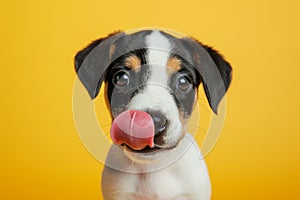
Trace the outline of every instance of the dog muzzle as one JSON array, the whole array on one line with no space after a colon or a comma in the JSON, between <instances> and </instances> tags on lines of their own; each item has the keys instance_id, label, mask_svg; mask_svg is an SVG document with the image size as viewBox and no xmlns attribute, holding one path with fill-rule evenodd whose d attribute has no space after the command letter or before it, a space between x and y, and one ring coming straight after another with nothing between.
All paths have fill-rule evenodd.
<instances>
[{"instance_id":1,"label":"dog muzzle","mask_svg":"<svg viewBox=\"0 0 300 200\"><path fill-rule=\"evenodd\" d=\"M113 122L110 133L112 139L115 144L120 145L124 144L134 150L141 150L147 147L154 148L154 144L155 126L152 117L147 113L143 111L137 110L127 110L116 117Z\"/></svg>"}]
</instances>

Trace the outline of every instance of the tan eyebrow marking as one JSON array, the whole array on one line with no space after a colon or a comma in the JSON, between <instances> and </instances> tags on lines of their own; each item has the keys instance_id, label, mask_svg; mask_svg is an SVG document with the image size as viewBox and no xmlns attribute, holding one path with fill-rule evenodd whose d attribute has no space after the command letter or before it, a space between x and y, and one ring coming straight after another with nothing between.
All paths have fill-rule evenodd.
<instances>
[{"instance_id":1,"label":"tan eyebrow marking","mask_svg":"<svg viewBox=\"0 0 300 200\"><path fill-rule=\"evenodd\" d=\"M174 57L173 57L169 59L167 63L167 72L168 74L172 74L180 70L181 68L181 62L178 58Z\"/></svg>"},{"instance_id":2,"label":"tan eyebrow marking","mask_svg":"<svg viewBox=\"0 0 300 200\"><path fill-rule=\"evenodd\" d=\"M114 55L115 49L115 45L114 44L112 45L111 46L109 50L109 59L111 60L113 53Z\"/></svg>"},{"instance_id":3,"label":"tan eyebrow marking","mask_svg":"<svg viewBox=\"0 0 300 200\"><path fill-rule=\"evenodd\" d=\"M136 55L133 55L129 56L127 59L126 57L125 63L126 67L130 68L136 71L139 71L141 67L141 61Z\"/></svg>"}]
</instances>

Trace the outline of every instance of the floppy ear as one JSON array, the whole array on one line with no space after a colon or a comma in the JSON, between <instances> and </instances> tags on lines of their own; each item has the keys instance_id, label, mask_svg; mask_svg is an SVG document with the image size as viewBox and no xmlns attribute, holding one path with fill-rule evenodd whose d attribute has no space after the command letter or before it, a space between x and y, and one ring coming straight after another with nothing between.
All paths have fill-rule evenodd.
<instances>
[{"instance_id":1,"label":"floppy ear","mask_svg":"<svg viewBox=\"0 0 300 200\"><path fill-rule=\"evenodd\" d=\"M93 42L85 48L77 53L75 57L75 69L79 78L87 90L91 98L94 99L97 95L99 91L104 78L104 75L109 65L111 60L111 55L113 54L114 48L113 43L125 34L117 32L109 35L105 38L100 39Z\"/></svg>"},{"instance_id":2,"label":"floppy ear","mask_svg":"<svg viewBox=\"0 0 300 200\"><path fill-rule=\"evenodd\" d=\"M206 95L211 108L217 115L217 110L219 103L225 94L230 84L232 78L231 73L232 69L229 63L223 59L222 55L221 55L210 47L202 45L201 43L196 40L189 38L183 38L182 43L192 54L190 62L192 63L199 73L202 79Z\"/></svg>"}]
</instances>

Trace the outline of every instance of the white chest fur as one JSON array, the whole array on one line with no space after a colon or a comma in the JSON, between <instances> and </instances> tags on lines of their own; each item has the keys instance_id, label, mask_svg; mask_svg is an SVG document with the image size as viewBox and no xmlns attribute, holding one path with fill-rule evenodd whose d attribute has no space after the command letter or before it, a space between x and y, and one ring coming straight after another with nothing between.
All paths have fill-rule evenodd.
<instances>
[{"instance_id":1,"label":"white chest fur","mask_svg":"<svg viewBox=\"0 0 300 200\"><path fill-rule=\"evenodd\" d=\"M160 162L153 165L145 164L140 164L133 162L124 155L120 148L112 148L107 158L109 166L123 165L123 169L127 169L135 173L122 172L105 166L102 179L102 189L105 200L175 200L186 199L209 200L211 192L209 177L205 162L201 155L197 145L191 136L187 134L173 151L173 155L167 156L170 158L179 158L170 164L163 166ZM151 171L159 166L159 170ZM179 155L174 155L174 154L182 153Z\"/></svg>"}]
</instances>

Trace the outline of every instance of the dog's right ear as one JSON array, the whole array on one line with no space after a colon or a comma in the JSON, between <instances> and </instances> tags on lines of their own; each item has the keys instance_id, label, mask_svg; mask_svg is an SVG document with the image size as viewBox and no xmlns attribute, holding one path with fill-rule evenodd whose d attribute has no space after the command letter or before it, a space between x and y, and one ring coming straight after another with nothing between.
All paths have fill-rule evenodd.
<instances>
[{"instance_id":1,"label":"dog's right ear","mask_svg":"<svg viewBox=\"0 0 300 200\"><path fill-rule=\"evenodd\" d=\"M116 32L111 34L104 38L102 38L93 42L85 48L77 53L75 57L75 69L79 78L87 90L91 98L94 99L99 92L101 85L103 81L106 70L111 62L112 54L114 54L115 48L114 43L119 39L124 36L124 33Z\"/></svg>"}]
</instances>

